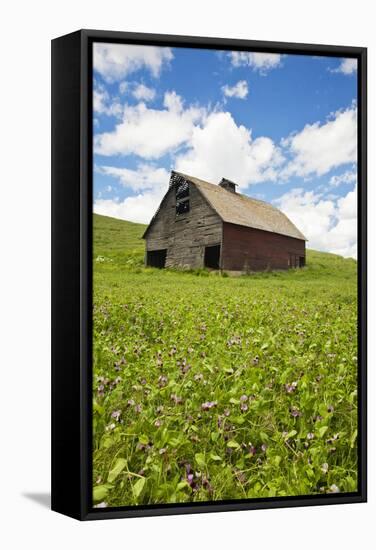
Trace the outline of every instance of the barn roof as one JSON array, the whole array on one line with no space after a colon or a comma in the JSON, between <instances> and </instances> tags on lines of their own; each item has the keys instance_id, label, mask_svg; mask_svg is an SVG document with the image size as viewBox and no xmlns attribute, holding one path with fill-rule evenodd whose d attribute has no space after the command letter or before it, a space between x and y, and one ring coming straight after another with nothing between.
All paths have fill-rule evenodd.
<instances>
[{"instance_id":1,"label":"barn roof","mask_svg":"<svg viewBox=\"0 0 376 550\"><path fill-rule=\"evenodd\" d=\"M218 185L210 183L195 177L179 172L172 172L172 174L179 175L194 185L201 193L213 209L224 222L280 234L302 240L308 240L289 219L286 215L269 203L246 196L239 193L231 192ZM161 206L161 204L152 219L143 236L144 239L147 233L154 221ZM162 200L162 204L168 192Z\"/></svg>"},{"instance_id":2,"label":"barn roof","mask_svg":"<svg viewBox=\"0 0 376 550\"><path fill-rule=\"evenodd\" d=\"M188 175L180 173L184 178L195 185L224 222L230 223L284 235L302 240L308 240L289 219L286 215L269 203L259 200L237 193L230 192L222 187Z\"/></svg>"}]
</instances>

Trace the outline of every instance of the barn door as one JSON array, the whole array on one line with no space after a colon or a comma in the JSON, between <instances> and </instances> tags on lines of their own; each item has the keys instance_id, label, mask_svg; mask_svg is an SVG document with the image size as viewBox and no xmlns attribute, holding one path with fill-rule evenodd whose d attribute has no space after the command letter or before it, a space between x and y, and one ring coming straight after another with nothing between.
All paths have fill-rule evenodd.
<instances>
[{"instance_id":1,"label":"barn door","mask_svg":"<svg viewBox=\"0 0 376 550\"><path fill-rule=\"evenodd\" d=\"M213 246L209 246L205 247L204 262L204 266L211 269L219 269L220 259L220 249L221 249L220 245L215 245Z\"/></svg>"},{"instance_id":2,"label":"barn door","mask_svg":"<svg viewBox=\"0 0 376 550\"><path fill-rule=\"evenodd\" d=\"M160 249L162 250L147 251L147 266L159 268L164 268L165 266L166 257L167 253L167 249Z\"/></svg>"}]
</instances>

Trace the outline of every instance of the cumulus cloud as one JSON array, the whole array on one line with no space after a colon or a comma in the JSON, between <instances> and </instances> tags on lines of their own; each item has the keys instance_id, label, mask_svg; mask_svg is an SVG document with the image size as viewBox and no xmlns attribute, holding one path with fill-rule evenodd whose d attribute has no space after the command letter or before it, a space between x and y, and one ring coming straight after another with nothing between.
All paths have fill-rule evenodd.
<instances>
[{"instance_id":1,"label":"cumulus cloud","mask_svg":"<svg viewBox=\"0 0 376 550\"><path fill-rule=\"evenodd\" d=\"M356 162L357 158L357 108L354 102L349 108L335 112L325 123L316 122L305 126L302 131L292 135L282 141L282 146L291 154L291 160L280 175L286 178L295 175L299 176L322 175L343 164Z\"/></svg>"},{"instance_id":2,"label":"cumulus cloud","mask_svg":"<svg viewBox=\"0 0 376 550\"><path fill-rule=\"evenodd\" d=\"M163 168L158 167L146 164L140 164L136 170L109 166L96 166L97 172L111 176L119 181L121 185L137 193L122 200L118 198L105 199L99 194L94 202L94 212L100 214L113 217L140 223L149 223L167 190L169 179L169 172Z\"/></svg>"},{"instance_id":3,"label":"cumulus cloud","mask_svg":"<svg viewBox=\"0 0 376 550\"><path fill-rule=\"evenodd\" d=\"M325 198L320 194L300 188L294 189L286 193L274 202L299 228L308 239L307 247L319 250L331 252L346 257L356 258L357 254L357 189L355 185L353 190L341 198L331 199Z\"/></svg>"},{"instance_id":4,"label":"cumulus cloud","mask_svg":"<svg viewBox=\"0 0 376 550\"><path fill-rule=\"evenodd\" d=\"M120 44L98 43L94 43L93 50L93 68L108 82L112 82L121 80L129 74L142 69L148 69L153 77L158 77L161 71L163 66L168 64L173 58L173 54L171 49L167 47L145 46Z\"/></svg>"},{"instance_id":5,"label":"cumulus cloud","mask_svg":"<svg viewBox=\"0 0 376 550\"><path fill-rule=\"evenodd\" d=\"M149 87L141 83L140 84L136 84L136 85L132 93L133 97L140 101L142 100L145 101L152 101L155 97L156 94L155 89Z\"/></svg>"},{"instance_id":6,"label":"cumulus cloud","mask_svg":"<svg viewBox=\"0 0 376 550\"><path fill-rule=\"evenodd\" d=\"M233 86L232 87L228 85L223 86L222 89L223 94L227 97L233 97L241 99L245 99L247 97L248 93L248 85L246 81L244 80L240 80L242 81L239 81Z\"/></svg>"},{"instance_id":7,"label":"cumulus cloud","mask_svg":"<svg viewBox=\"0 0 376 550\"><path fill-rule=\"evenodd\" d=\"M166 190L169 179L169 172L164 168L146 164L139 164L136 170L121 167L107 166L96 166L96 172L110 176L118 180L122 185L135 191L151 189L157 189Z\"/></svg>"},{"instance_id":8,"label":"cumulus cloud","mask_svg":"<svg viewBox=\"0 0 376 550\"><path fill-rule=\"evenodd\" d=\"M344 172L341 174L332 176L329 181L329 185L332 187L337 187L343 184L347 184L356 183L357 181L357 173L355 167L353 170L349 170Z\"/></svg>"},{"instance_id":9,"label":"cumulus cloud","mask_svg":"<svg viewBox=\"0 0 376 550\"><path fill-rule=\"evenodd\" d=\"M277 175L277 169L283 161L282 153L269 137L259 137L253 140L250 130L242 125L238 126L229 112L212 112L205 120L201 127L197 125L193 131L190 142L190 147L188 151L179 155L176 160L176 170L192 174L212 182L219 181L222 177L226 177L238 183L241 188L245 188L250 184L268 180L274 180Z\"/></svg>"},{"instance_id":10,"label":"cumulus cloud","mask_svg":"<svg viewBox=\"0 0 376 550\"><path fill-rule=\"evenodd\" d=\"M282 56L280 54L266 53L261 53L238 51L233 51L229 53L232 65L236 67L244 66L248 66L254 70L259 72L264 75L270 70L279 67L281 64L281 60Z\"/></svg>"},{"instance_id":11,"label":"cumulus cloud","mask_svg":"<svg viewBox=\"0 0 376 550\"><path fill-rule=\"evenodd\" d=\"M204 109L192 106L185 109L181 98L174 92L165 92L164 101L164 109L159 110L149 108L142 102L135 106L125 106L122 122L116 125L114 130L96 135L94 141L94 149L96 153L103 155L125 155L134 154L147 159L158 158L182 145L191 139L195 124L203 120L206 113Z\"/></svg>"},{"instance_id":12,"label":"cumulus cloud","mask_svg":"<svg viewBox=\"0 0 376 550\"><path fill-rule=\"evenodd\" d=\"M95 113L100 114L104 114L110 116L120 117L122 113L122 106L117 98L111 98L108 92L103 87L96 84L93 91L93 109Z\"/></svg>"},{"instance_id":13,"label":"cumulus cloud","mask_svg":"<svg viewBox=\"0 0 376 550\"><path fill-rule=\"evenodd\" d=\"M141 192L137 195L128 197L123 200L97 198L94 202L94 212L98 214L126 220L138 223L149 223L163 197L163 193L154 190L150 191Z\"/></svg>"},{"instance_id":14,"label":"cumulus cloud","mask_svg":"<svg viewBox=\"0 0 376 550\"><path fill-rule=\"evenodd\" d=\"M341 73L345 75L349 75L353 74L357 72L357 59L349 58L344 58L343 60L342 58L340 65L336 68L331 70L331 72L336 73Z\"/></svg>"}]
</instances>

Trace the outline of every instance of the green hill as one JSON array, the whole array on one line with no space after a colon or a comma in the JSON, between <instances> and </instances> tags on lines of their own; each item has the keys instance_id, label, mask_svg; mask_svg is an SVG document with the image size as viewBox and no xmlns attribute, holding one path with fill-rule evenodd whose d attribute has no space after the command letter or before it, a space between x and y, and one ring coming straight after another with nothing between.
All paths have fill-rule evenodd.
<instances>
[{"instance_id":1,"label":"green hill","mask_svg":"<svg viewBox=\"0 0 376 550\"><path fill-rule=\"evenodd\" d=\"M100 257L109 258L120 263L128 260L133 257L138 263L143 262L145 244L142 237L147 225L122 220L96 214L93 214L93 234L94 258Z\"/></svg>"}]
</instances>

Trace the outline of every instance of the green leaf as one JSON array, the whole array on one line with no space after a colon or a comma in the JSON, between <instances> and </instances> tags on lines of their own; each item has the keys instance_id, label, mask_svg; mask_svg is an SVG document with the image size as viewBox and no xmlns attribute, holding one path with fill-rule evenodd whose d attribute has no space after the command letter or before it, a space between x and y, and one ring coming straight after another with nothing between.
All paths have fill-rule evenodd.
<instances>
[{"instance_id":1,"label":"green leaf","mask_svg":"<svg viewBox=\"0 0 376 550\"><path fill-rule=\"evenodd\" d=\"M235 449L237 449L241 446L234 440L231 440L227 442L227 447Z\"/></svg>"},{"instance_id":2,"label":"green leaf","mask_svg":"<svg viewBox=\"0 0 376 550\"><path fill-rule=\"evenodd\" d=\"M328 426L323 426L318 429L318 434L321 439L324 436L328 429Z\"/></svg>"},{"instance_id":3,"label":"green leaf","mask_svg":"<svg viewBox=\"0 0 376 550\"><path fill-rule=\"evenodd\" d=\"M358 432L359 431L355 430L352 435L350 441L350 447L353 448L357 439Z\"/></svg>"},{"instance_id":4,"label":"green leaf","mask_svg":"<svg viewBox=\"0 0 376 550\"><path fill-rule=\"evenodd\" d=\"M109 487L105 485L98 485L93 488L93 498L94 502L104 501L102 500L107 496L109 488Z\"/></svg>"},{"instance_id":5,"label":"green leaf","mask_svg":"<svg viewBox=\"0 0 376 550\"><path fill-rule=\"evenodd\" d=\"M214 454L210 454L210 456L211 460L216 461L222 461L222 458L218 455Z\"/></svg>"},{"instance_id":6,"label":"green leaf","mask_svg":"<svg viewBox=\"0 0 376 550\"><path fill-rule=\"evenodd\" d=\"M196 453L195 456L195 460L197 464L200 468L205 468L206 465L205 456L203 453Z\"/></svg>"},{"instance_id":7,"label":"green leaf","mask_svg":"<svg viewBox=\"0 0 376 550\"><path fill-rule=\"evenodd\" d=\"M134 497L137 498L139 497L143 489L146 482L146 478L142 477L135 482L132 488Z\"/></svg>"},{"instance_id":8,"label":"green leaf","mask_svg":"<svg viewBox=\"0 0 376 550\"><path fill-rule=\"evenodd\" d=\"M275 465L276 466L278 467L282 459L282 457L278 455L274 457L273 461Z\"/></svg>"},{"instance_id":9,"label":"green leaf","mask_svg":"<svg viewBox=\"0 0 376 550\"><path fill-rule=\"evenodd\" d=\"M232 404L238 405L240 402L240 400L235 398L230 398L229 402Z\"/></svg>"},{"instance_id":10,"label":"green leaf","mask_svg":"<svg viewBox=\"0 0 376 550\"><path fill-rule=\"evenodd\" d=\"M296 430L292 430L285 436L285 440L287 440L291 438L297 434L297 431Z\"/></svg>"},{"instance_id":11,"label":"green leaf","mask_svg":"<svg viewBox=\"0 0 376 550\"><path fill-rule=\"evenodd\" d=\"M139 443L143 445L147 445L149 442L149 437L147 435L143 434L142 433L139 437Z\"/></svg>"},{"instance_id":12,"label":"green leaf","mask_svg":"<svg viewBox=\"0 0 376 550\"><path fill-rule=\"evenodd\" d=\"M177 484L177 490L181 490L187 487L189 487L189 485L187 481L185 480L181 481Z\"/></svg>"},{"instance_id":13,"label":"green leaf","mask_svg":"<svg viewBox=\"0 0 376 550\"><path fill-rule=\"evenodd\" d=\"M127 461L123 458L118 458L114 466L110 471L108 477L108 482L113 482L127 465Z\"/></svg>"}]
</instances>

